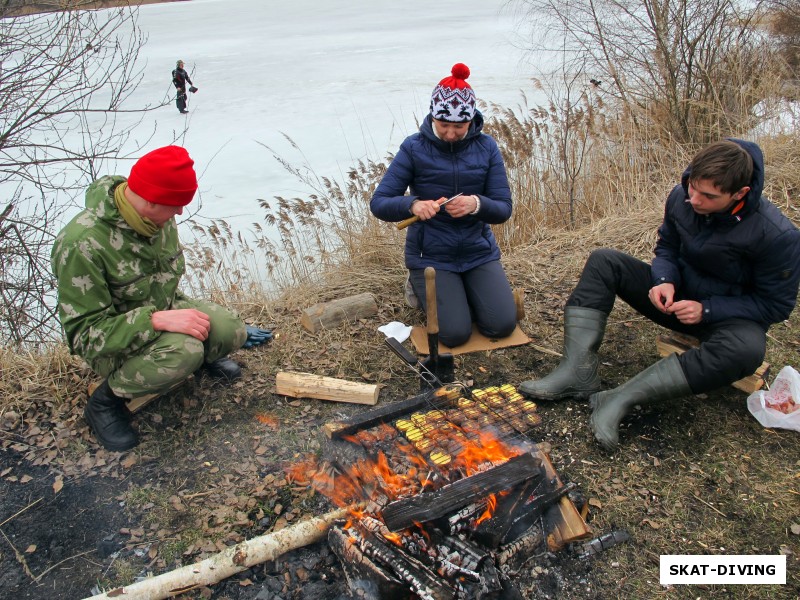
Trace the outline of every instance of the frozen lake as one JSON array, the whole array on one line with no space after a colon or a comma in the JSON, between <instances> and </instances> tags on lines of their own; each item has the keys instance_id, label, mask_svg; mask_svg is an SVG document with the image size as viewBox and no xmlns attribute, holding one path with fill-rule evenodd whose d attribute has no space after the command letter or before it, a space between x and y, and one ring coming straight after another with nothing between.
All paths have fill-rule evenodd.
<instances>
[{"instance_id":1,"label":"frozen lake","mask_svg":"<svg viewBox=\"0 0 800 600\"><path fill-rule=\"evenodd\" d=\"M427 114L431 90L456 62L466 63L473 72L469 80L480 100L513 107L521 103L523 91L533 99L530 67L516 37L517 19L499 3L471 0L407 0L402 3L380 0L333 3L320 0L195 0L141 6L138 26L149 36L140 59L145 66L145 78L127 103L131 108L175 97L170 75L177 59L183 59L199 92L189 97L189 115L179 115L174 103L146 115L141 127L142 136L157 131L148 149L169 143L175 133L188 128L181 141L195 160L200 179L199 216L205 218L224 218L243 230L262 218L256 199L301 196L308 191L274 159L263 143L294 166L306 165L317 175L339 179L360 159L379 159L396 150L403 138L417 130L416 123ZM132 162L110 165L109 170L127 176Z\"/></svg>"}]
</instances>

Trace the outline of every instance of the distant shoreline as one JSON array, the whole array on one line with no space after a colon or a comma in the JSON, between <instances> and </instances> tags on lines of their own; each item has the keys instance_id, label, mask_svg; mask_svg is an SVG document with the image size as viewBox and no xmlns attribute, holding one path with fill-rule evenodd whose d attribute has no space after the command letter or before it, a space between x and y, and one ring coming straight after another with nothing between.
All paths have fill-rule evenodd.
<instances>
[{"instance_id":1,"label":"distant shoreline","mask_svg":"<svg viewBox=\"0 0 800 600\"><path fill-rule=\"evenodd\" d=\"M21 16L33 14L52 12L57 12L63 10L63 0L43 0L38 2L18 2L15 6L13 2L3 10L2 17L8 17ZM82 10L90 10L130 6L136 6L150 4L172 2L181 2L190 0L87 0L76 2L75 8Z\"/></svg>"}]
</instances>

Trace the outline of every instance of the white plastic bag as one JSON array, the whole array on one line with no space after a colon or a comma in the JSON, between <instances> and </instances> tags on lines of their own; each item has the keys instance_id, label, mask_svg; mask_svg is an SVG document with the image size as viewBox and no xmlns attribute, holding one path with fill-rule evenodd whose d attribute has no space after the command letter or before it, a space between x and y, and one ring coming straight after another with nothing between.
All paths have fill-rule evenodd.
<instances>
[{"instance_id":1,"label":"white plastic bag","mask_svg":"<svg viewBox=\"0 0 800 600\"><path fill-rule=\"evenodd\" d=\"M800 432L800 374L792 366L786 366L781 369L769 391L760 390L753 393L747 399L748 408L751 413L764 427L789 429Z\"/></svg>"}]
</instances>

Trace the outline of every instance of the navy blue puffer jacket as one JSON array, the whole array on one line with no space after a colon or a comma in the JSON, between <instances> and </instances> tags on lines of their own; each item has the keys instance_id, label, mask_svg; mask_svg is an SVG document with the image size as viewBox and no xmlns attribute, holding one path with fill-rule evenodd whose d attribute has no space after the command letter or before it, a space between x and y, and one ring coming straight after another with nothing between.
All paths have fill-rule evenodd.
<instances>
[{"instance_id":1,"label":"navy blue puffer jacket","mask_svg":"<svg viewBox=\"0 0 800 600\"><path fill-rule=\"evenodd\" d=\"M771 203L761 196L764 183L763 155L759 147L751 142L733 139L753 157L754 169L750 190L741 210L707 215L698 215L687 201L690 170L684 172L681 184L675 187L667 199L664 220L660 228L652 267L653 285L671 281L676 287L676 298L700 301L703 306L703 323L713 323L732 318L746 319L762 324L766 330L770 324L787 319L796 303L800 278L800 231Z\"/></svg>"},{"instance_id":2,"label":"navy blue puffer jacket","mask_svg":"<svg viewBox=\"0 0 800 600\"><path fill-rule=\"evenodd\" d=\"M433 218L408 227L405 249L405 262L408 269L419 269L431 266L437 269L459 272L467 271L487 262L500 259L500 252L489 224L503 223L510 218L512 210L511 194L503 161L496 143L490 136L482 133L483 117L477 112L464 139L455 143L447 143L436 137L432 129L432 117L428 115L417 133L405 139L378 187L370 203L371 212L382 221L398 222L411 216L410 208L414 199L435 200L460 193L480 196L480 209L477 214L454 219L443 209Z\"/></svg>"}]
</instances>

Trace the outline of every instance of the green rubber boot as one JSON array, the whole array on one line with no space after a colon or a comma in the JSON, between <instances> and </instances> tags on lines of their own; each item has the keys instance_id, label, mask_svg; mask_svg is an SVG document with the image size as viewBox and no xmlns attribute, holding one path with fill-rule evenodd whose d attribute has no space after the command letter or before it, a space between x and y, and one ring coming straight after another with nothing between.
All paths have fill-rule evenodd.
<instances>
[{"instance_id":1,"label":"green rubber boot","mask_svg":"<svg viewBox=\"0 0 800 600\"><path fill-rule=\"evenodd\" d=\"M529 397L544 400L558 400L566 398L585 399L600 389L600 380L597 374L599 360L597 352L603 339L607 320L607 314L599 310L581 307L567 306L564 312L564 353L560 363L556 369L542 379L525 381L518 388L521 393Z\"/></svg>"},{"instance_id":2,"label":"green rubber boot","mask_svg":"<svg viewBox=\"0 0 800 600\"><path fill-rule=\"evenodd\" d=\"M688 395L692 393L676 354L671 354L641 372L625 383L613 389L594 394L589 398L592 411L590 424L596 439L601 446L608 451L613 451L618 447L619 424L635 405L657 402Z\"/></svg>"}]
</instances>

